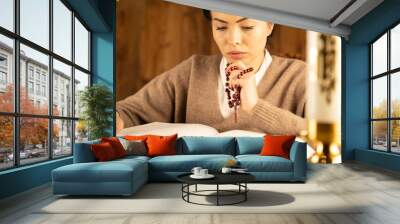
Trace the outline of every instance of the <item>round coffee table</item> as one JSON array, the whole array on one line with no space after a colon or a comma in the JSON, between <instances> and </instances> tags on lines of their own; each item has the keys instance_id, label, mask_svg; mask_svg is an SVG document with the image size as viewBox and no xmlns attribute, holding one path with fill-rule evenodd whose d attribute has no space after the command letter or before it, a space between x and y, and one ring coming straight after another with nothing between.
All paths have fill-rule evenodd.
<instances>
[{"instance_id":1,"label":"round coffee table","mask_svg":"<svg viewBox=\"0 0 400 224\"><path fill-rule=\"evenodd\" d=\"M246 173L231 173L225 174L219 173L213 174L215 177L211 179L194 179L190 177L191 173L186 174L178 175L177 180L182 183L181 192L182 190L182 199L187 202L190 203L202 205L217 205L217 206L238 204L247 200L247 193L249 190L246 184L255 180L255 178L253 175ZM190 200L190 196L216 197L216 204L207 204L197 203ZM220 203L221 197L231 197L234 196L241 196L239 200L229 203ZM198 190L196 185L216 185L216 190ZM220 185L234 185L238 186L238 190L228 190L220 189ZM190 191L190 186L194 186L192 185L196 186L194 191ZM215 194L206 194L204 193L215 192Z\"/></svg>"}]
</instances>

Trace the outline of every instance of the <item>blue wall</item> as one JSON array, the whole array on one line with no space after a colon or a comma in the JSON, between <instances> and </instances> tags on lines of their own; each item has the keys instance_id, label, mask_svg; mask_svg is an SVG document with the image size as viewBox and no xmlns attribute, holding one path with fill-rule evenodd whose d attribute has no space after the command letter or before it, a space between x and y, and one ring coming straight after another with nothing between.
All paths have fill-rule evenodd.
<instances>
[{"instance_id":1,"label":"blue wall","mask_svg":"<svg viewBox=\"0 0 400 224\"><path fill-rule=\"evenodd\" d=\"M66 0L71 6L80 16L89 27L92 32L92 36L91 40L92 46L91 58L92 62L91 68L93 73L92 79L93 83L103 83L110 87L114 93L115 85L115 78L114 74L115 68L115 52L114 48L115 42L115 0L90 0L86 1L76 0ZM51 171L56 168L62 166L72 163L72 157L49 161L8 170L0 172L0 199L16 194L47 183L51 180ZM110 127L110 131L113 132L113 127Z\"/></svg>"},{"instance_id":2,"label":"blue wall","mask_svg":"<svg viewBox=\"0 0 400 224\"><path fill-rule=\"evenodd\" d=\"M104 84L109 87L113 94L114 98L114 109L113 124L109 131L111 135L115 135L115 99L116 83L114 74L115 72L115 36L116 26L111 24L115 24L115 10L116 8L114 0L100 0L98 4L99 10L103 16L106 23L111 25L110 26L109 32L93 32L91 40L92 46L92 61L93 83L100 83Z\"/></svg>"},{"instance_id":3,"label":"blue wall","mask_svg":"<svg viewBox=\"0 0 400 224\"><path fill-rule=\"evenodd\" d=\"M369 44L378 36L384 32L395 23L400 22L400 0L386 0L352 26L351 34L348 41L343 40L343 58L344 66L343 70L342 85L343 92L342 103L344 108L342 115L343 119L342 124L342 130L343 160L359 160L371 164L394 170L398 169L399 165L395 165L393 161L400 162L399 156L391 155L393 159L387 159L387 155L384 156L379 152L369 150L370 133L369 114L369 107L370 103L369 92Z\"/></svg>"},{"instance_id":4,"label":"blue wall","mask_svg":"<svg viewBox=\"0 0 400 224\"><path fill-rule=\"evenodd\" d=\"M368 45L363 45L353 44L350 42L345 43L342 61L344 61L345 67L345 72L342 81L345 99L342 103L345 112L342 116L344 120L343 124L343 132L342 136L343 146L343 160L347 160L354 159L354 148L360 147L363 148L367 148L369 144L368 142L369 130L369 85L368 80L369 74Z\"/></svg>"},{"instance_id":5,"label":"blue wall","mask_svg":"<svg viewBox=\"0 0 400 224\"><path fill-rule=\"evenodd\" d=\"M72 163L72 157L60 159L59 160L47 161L46 162L17 168L0 172L0 199L16 194L47 183L51 180L51 170L61 166L67 165Z\"/></svg>"}]
</instances>

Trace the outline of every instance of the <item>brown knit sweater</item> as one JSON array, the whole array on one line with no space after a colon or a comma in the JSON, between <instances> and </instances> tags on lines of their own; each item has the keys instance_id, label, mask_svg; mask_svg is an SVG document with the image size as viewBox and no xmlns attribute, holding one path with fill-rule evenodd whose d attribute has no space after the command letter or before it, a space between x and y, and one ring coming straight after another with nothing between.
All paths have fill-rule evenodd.
<instances>
[{"instance_id":1,"label":"brown knit sweater","mask_svg":"<svg viewBox=\"0 0 400 224\"><path fill-rule=\"evenodd\" d=\"M154 78L135 94L117 102L117 111L124 123L124 128L151 122L198 123L212 126L221 132L236 129L258 131L273 134L297 134L302 130L306 130L306 120L304 120L306 64L298 60L272 56L272 61L261 81L257 86L259 100L250 113L239 109L238 123L234 123L234 113L225 119L220 112L218 97L219 66L222 56L218 55L207 56L201 55L194 55L173 68Z\"/></svg>"}]
</instances>

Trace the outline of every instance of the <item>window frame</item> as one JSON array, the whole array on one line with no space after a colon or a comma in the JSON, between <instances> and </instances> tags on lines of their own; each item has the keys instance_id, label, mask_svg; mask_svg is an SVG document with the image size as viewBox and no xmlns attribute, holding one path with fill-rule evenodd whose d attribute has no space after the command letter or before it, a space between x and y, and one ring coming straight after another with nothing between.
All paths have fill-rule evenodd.
<instances>
[{"instance_id":1,"label":"window frame","mask_svg":"<svg viewBox=\"0 0 400 224\"><path fill-rule=\"evenodd\" d=\"M0 85L6 85L7 83L7 81L8 77L6 72L2 70L0 70Z\"/></svg>"},{"instance_id":2,"label":"window frame","mask_svg":"<svg viewBox=\"0 0 400 224\"><path fill-rule=\"evenodd\" d=\"M391 50L392 52L391 43L391 30L396 27L400 25L400 21L397 21L388 28L374 39L368 44L369 50L369 113L369 149L375 151L384 152L398 155L400 152L392 152L392 129L391 125L392 121L396 121L400 120L400 117L392 117L392 104L391 93L392 89L391 82L392 76L399 72L400 72L400 67L395 68L391 70ZM386 107L387 113L386 118L373 118L373 82L374 80L382 77L386 77L387 95L387 103ZM386 51L387 59L386 71L382 73L374 75L373 72L373 44L386 34L387 36L387 53ZM373 123L376 121L386 121L387 130L386 131L387 138L386 139L386 151L381 150L374 148Z\"/></svg>"},{"instance_id":3,"label":"window frame","mask_svg":"<svg viewBox=\"0 0 400 224\"><path fill-rule=\"evenodd\" d=\"M7 55L5 55L1 53L0 54L0 58L2 58L4 59L0 61L1 62L5 61L5 65L0 64L0 68L5 69L7 69L8 65L8 59Z\"/></svg>"},{"instance_id":4,"label":"window frame","mask_svg":"<svg viewBox=\"0 0 400 224\"><path fill-rule=\"evenodd\" d=\"M8 59L7 55L0 53L0 58L4 59L1 61L0 68L0 85L2 88L4 84L5 89L7 86L7 82L8 76L7 72L8 68ZM2 64L3 62L4 60L4 65ZM4 81L3 78L3 74L4 76Z\"/></svg>"},{"instance_id":5,"label":"window frame","mask_svg":"<svg viewBox=\"0 0 400 224\"><path fill-rule=\"evenodd\" d=\"M53 51L54 33L53 25L54 21L53 14L53 0L48 0L49 4L49 47L48 49L27 39L20 35L20 0L13 0L14 19L14 32L0 26L0 35L13 39L13 52L12 67L14 86L13 112L4 112L0 111L0 116L11 117L13 120L13 152L14 156L13 166L0 168L0 172L40 163L52 160L56 160L72 156L74 152L75 134L75 126L80 117L75 117L75 108L72 106L70 116L59 116L53 115L53 58L71 67L71 90L72 95L71 104L74 105L75 101L75 90L74 86L75 78L75 69L87 74L89 78L88 86L91 86L93 79L91 55L92 43L91 44L92 31L84 21L72 8L65 0L59 0L67 9L71 11L71 16L70 20L71 24L71 59L67 59ZM20 76L20 43L48 56L49 60L48 65L48 81L45 88L48 93L44 92L48 97L48 111L46 115L21 113L20 108L20 87L21 83ZM36 162L21 164L20 157L20 118L43 118L47 119L48 125L47 147L48 153L47 158ZM62 120L71 121L71 153L67 155L57 156L52 155L54 151L53 142L53 122L57 120ZM81 23L88 32L88 70L75 63L75 18ZM33 84L42 83L40 71L39 78L36 83L36 68L33 71ZM30 75L28 71L25 78L27 83L30 79ZM31 66L27 62L27 72ZM41 94L37 96L43 96Z\"/></svg>"}]
</instances>

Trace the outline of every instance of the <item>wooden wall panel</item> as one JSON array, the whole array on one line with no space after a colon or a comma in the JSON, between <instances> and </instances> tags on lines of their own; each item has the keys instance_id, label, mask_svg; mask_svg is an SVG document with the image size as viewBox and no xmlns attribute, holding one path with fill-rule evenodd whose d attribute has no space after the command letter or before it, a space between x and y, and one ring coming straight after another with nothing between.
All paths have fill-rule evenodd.
<instances>
[{"instance_id":1,"label":"wooden wall panel","mask_svg":"<svg viewBox=\"0 0 400 224\"><path fill-rule=\"evenodd\" d=\"M139 46L139 35L144 27L145 27L143 18L146 4L146 0L137 0L133 1L127 0L120 0L117 4L117 17L116 52L117 56L116 63L116 97L118 101L132 94L144 84L138 77L139 69L138 53L140 49Z\"/></svg>"},{"instance_id":2,"label":"wooden wall panel","mask_svg":"<svg viewBox=\"0 0 400 224\"><path fill-rule=\"evenodd\" d=\"M275 24L273 32L267 42L267 47L269 51L272 54L284 57L294 58L299 59L305 61L306 57L306 31L304 30L281 25Z\"/></svg>"},{"instance_id":3,"label":"wooden wall panel","mask_svg":"<svg viewBox=\"0 0 400 224\"><path fill-rule=\"evenodd\" d=\"M181 5L159 0L118 0L117 6L117 101L135 93L146 83L156 76L180 63L182 61L194 54L219 54L219 51L212 37L211 24L202 14L201 9ZM276 25L272 36L268 42L268 47L271 53L279 55L305 59L305 31L282 26Z\"/></svg>"}]
</instances>

